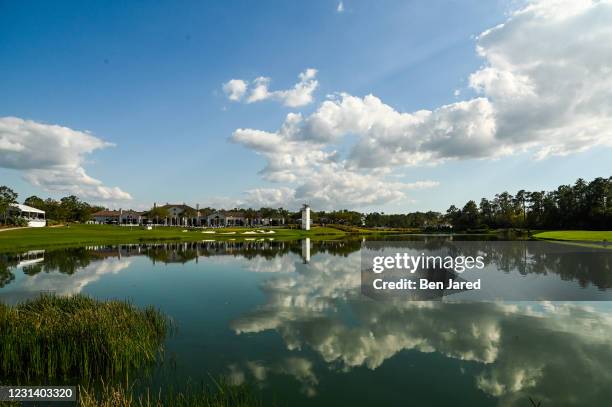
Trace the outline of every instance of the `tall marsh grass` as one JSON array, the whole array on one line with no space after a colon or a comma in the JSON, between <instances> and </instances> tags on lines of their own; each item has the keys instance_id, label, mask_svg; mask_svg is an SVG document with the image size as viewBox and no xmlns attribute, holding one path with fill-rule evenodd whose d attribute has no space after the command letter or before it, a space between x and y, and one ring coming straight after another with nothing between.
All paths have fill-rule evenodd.
<instances>
[{"instance_id":1,"label":"tall marsh grass","mask_svg":"<svg viewBox=\"0 0 612 407\"><path fill-rule=\"evenodd\" d=\"M81 295L67 298L47 295L43 295L38 298L12 306L0 304L0 377L22 380L44 379L112 377L116 374L143 367L156 359L162 350L163 340L170 327L169 320L157 310L151 307L140 309L129 303L118 301L100 301Z\"/></svg>"},{"instance_id":2,"label":"tall marsh grass","mask_svg":"<svg viewBox=\"0 0 612 407\"><path fill-rule=\"evenodd\" d=\"M79 386L79 399L78 406L83 407L250 407L263 406L261 398L247 385L232 386L223 381L214 381L212 385L204 385L196 386L189 383L180 391L170 388L154 390L148 388L137 393L131 385L121 384L109 385L103 384L99 391L92 391L86 387Z\"/></svg>"}]
</instances>

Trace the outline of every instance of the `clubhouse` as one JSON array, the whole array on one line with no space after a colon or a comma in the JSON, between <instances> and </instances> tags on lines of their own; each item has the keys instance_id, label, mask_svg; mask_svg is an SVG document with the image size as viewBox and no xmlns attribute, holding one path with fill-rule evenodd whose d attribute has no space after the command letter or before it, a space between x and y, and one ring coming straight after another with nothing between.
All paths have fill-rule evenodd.
<instances>
[{"instance_id":1,"label":"clubhouse","mask_svg":"<svg viewBox=\"0 0 612 407\"><path fill-rule=\"evenodd\" d=\"M285 217L265 217L260 212L249 210L216 211L200 210L198 205L194 208L185 204L167 204L159 207L168 215L163 218L152 216L147 212L139 212L131 210L103 210L93 214L91 223L100 224L135 225L152 225L198 227L228 227L243 226L247 227L270 226L278 226L285 225L286 221Z\"/></svg>"}]
</instances>

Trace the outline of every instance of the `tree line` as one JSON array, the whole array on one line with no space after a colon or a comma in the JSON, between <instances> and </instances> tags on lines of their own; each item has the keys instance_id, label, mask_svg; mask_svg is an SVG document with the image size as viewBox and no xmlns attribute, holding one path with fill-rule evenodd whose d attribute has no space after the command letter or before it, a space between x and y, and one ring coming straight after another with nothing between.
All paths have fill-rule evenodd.
<instances>
[{"instance_id":1,"label":"tree line","mask_svg":"<svg viewBox=\"0 0 612 407\"><path fill-rule=\"evenodd\" d=\"M607 178L599 177L589 182L581 178L572 185L561 185L556 190L548 191L530 191L520 190L514 195L507 192L497 193L493 199L482 198L478 204L471 199L460 209L453 205L447 210L443 218L454 227L460 229L501 228L565 229L591 229L608 230L612 228L612 177Z\"/></svg>"},{"instance_id":2,"label":"tree line","mask_svg":"<svg viewBox=\"0 0 612 407\"><path fill-rule=\"evenodd\" d=\"M24 204L46 212L46 219L59 222L85 222L90 219L92 214L105 208L101 206L90 204L81 200L74 195L70 195L57 200L51 198L43 199L37 196L30 196L24 200ZM7 215L9 207L18 203L17 199L18 195L15 191L6 186L0 186L0 214L2 214L3 224L16 221L13 219L9 219Z\"/></svg>"},{"instance_id":3,"label":"tree line","mask_svg":"<svg viewBox=\"0 0 612 407\"><path fill-rule=\"evenodd\" d=\"M349 210L325 211L311 211L312 223L373 227L471 230L482 229L510 228L551 229L612 229L612 177L598 177L589 182L581 178L572 185L562 185L551 191L533 191L519 190L513 195L506 191L497 194L492 198L482 198L478 203L471 199L460 208L452 204L445 213L433 211L398 214L386 214L382 212L365 213ZM36 196L30 196L23 202L27 205L45 211L47 218L60 222L85 222L91 219L92 214L105 208L82 201L77 197L73 195L56 200L49 198L44 200ZM235 207L234 211L241 212L246 218L253 218L257 215L267 218L285 218L288 223L299 223L301 213L280 208L240 209ZM5 186L0 186L0 212L6 224L8 206L17 203L17 193ZM166 218L168 214L165 208L156 206L145 214L152 218ZM199 215L204 216L214 212L215 208L202 208ZM189 210L182 216L193 217L197 216L195 210Z\"/></svg>"},{"instance_id":4,"label":"tree line","mask_svg":"<svg viewBox=\"0 0 612 407\"><path fill-rule=\"evenodd\" d=\"M471 230L505 228L556 229L581 229L608 230L612 229L612 177L607 178L599 177L587 182L581 178L572 185L562 185L551 191L533 191L519 190L514 195L506 191L497 194L492 198L482 198L478 203L471 199L460 208L452 204L445 213L431 211L425 212L413 212L404 214L366 213L345 210L328 212L313 212L313 223L338 224L355 226L404 228Z\"/></svg>"},{"instance_id":5,"label":"tree line","mask_svg":"<svg viewBox=\"0 0 612 407\"><path fill-rule=\"evenodd\" d=\"M442 213L432 211L424 212L414 212L403 214L387 214L379 212L363 213L344 209L336 211L312 211L311 216L313 223L322 224L329 224L357 226L388 228L421 228L427 225L434 225L442 222Z\"/></svg>"}]
</instances>

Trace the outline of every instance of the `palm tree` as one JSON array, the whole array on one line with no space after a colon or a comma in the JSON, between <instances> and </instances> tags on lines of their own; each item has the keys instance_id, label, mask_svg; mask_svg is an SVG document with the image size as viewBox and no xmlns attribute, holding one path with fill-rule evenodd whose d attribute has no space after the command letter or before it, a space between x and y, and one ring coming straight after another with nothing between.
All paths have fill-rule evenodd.
<instances>
[{"instance_id":1,"label":"palm tree","mask_svg":"<svg viewBox=\"0 0 612 407\"><path fill-rule=\"evenodd\" d=\"M154 219L153 218L156 220L155 224L159 224L159 218L166 218L170 215L167 209L163 207L159 207L155 206L147 213L147 217L150 219Z\"/></svg>"}]
</instances>

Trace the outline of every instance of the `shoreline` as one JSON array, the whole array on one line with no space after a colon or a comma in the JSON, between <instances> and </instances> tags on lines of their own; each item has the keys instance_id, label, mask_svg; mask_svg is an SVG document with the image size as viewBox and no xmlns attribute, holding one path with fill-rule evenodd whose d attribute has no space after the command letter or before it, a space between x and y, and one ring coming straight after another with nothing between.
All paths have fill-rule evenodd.
<instances>
[{"instance_id":1,"label":"shoreline","mask_svg":"<svg viewBox=\"0 0 612 407\"><path fill-rule=\"evenodd\" d=\"M74 224L61 227L31 228L24 228L0 234L0 252L6 252L25 251L35 249L45 249L73 247L87 245L105 245L135 243L189 242L210 239L222 241L227 240L243 240L255 237L263 237L280 241L300 240L307 237L316 240L327 240L345 237L346 233L336 229L325 227L316 227L309 231L285 228L243 228L201 229L174 227L161 227L148 230L142 227L122 227L107 225L94 225ZM266 231L260 234L256 231Z\"/></svg>"},{"instance_id":2,"label":"shoreline","mask_svg":"<svg viewBox=\"0 0 612 407\"><path fill-rule=\"evenodd\" d=\"M0 252L11 252L23 250L72 247L86 245L105 244L183 242L211 239L220 241L229 240L240 241L259 237L283 241L290 241L308 238L315 240L334 240L348 237L403 236L501 236L512 234L524 235L528 239L584 244L603 244L612 241L612 231L566 231L533 231L527 236L527 230L493 230L486 232L429 233L416 229L409 231L402 229L395 230L390 228L384 230L361 228L351 231L344 230L333 225L325 226L315 226L309 231L298 229L278 227L263 227L255 228L233 227L216 229L208 228L158 227L151 230L138 226L70 224L58 227L4 229L0 236Z\"/></svg>"}]
</instances>

